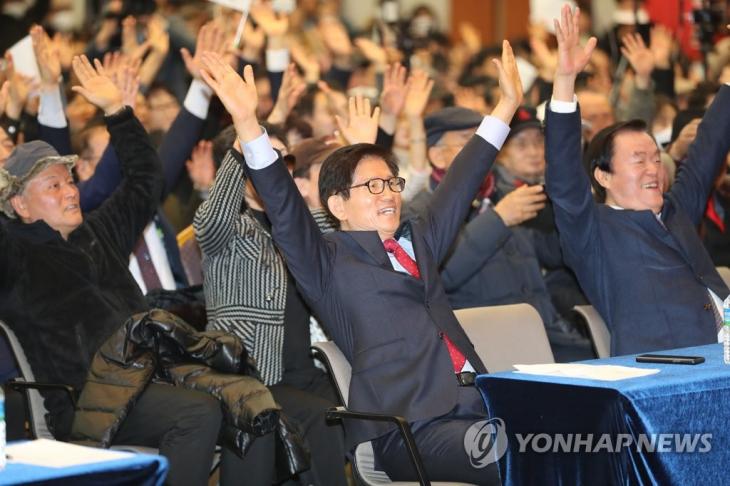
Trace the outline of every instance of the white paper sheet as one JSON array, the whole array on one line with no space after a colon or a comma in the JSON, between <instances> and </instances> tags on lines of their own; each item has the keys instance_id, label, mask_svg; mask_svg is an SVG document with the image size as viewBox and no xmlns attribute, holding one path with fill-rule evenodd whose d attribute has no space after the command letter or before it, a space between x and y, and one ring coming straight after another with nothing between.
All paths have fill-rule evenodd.
<instances>
[{"instance_id":1,"label":"white paper sheet","mask_svg":"<svg viewBox=\"0 0 730 486\"><path fill-rule=\"evenodd\" d=\"M560 20L560 10L564 4L569 4L573 9L575 6L575 2L568 0L530 0L530 14L529 19L530 23L543 24L550 33L554 33L554 26L553 19L557 19Z\"/></svg>"},{"instance_id":2,"label":"white paper sheet","mask_svg":"<svg viewBox=\"0 0 730 486\"><path fill-rule=\"evenodd\" d=\"M249 12L251 3L251 0L209 0L222 6L243 12Z\"/></svg>"},{"instance_id":3,"label":"white paper sheet","mask_svg":"<svg viewBox=\"0 0 730 486\"><path fill-rule=\"evenodd\" d=\"M595 365L572 363L555 363L553 364L523 365L519 364L513 365L518 372L527 374L586 379L605 381L614 381L647 376L658 373L659 369L636 368L632 367L613 365Z\"/></svg>"},{"instance_id":4,"label":"white paper sheet","mask_svg":"<svg viewBox=\"0 0 730 486\"><path fill-rule=\"evenodd\" d=\"M30 77L37 80L40 80L40 73L32 46L32 41L30 35L28 35L12 46L9 50L11 54L16 72Z\"/></svg>"},{"instance_id":5,"label":"white paper sheet","mask_svg":"<svg viewBox=\"0 0 730 486\"><path fill-rule=\"evenodd\" d=\"M5 446L8 457L8 462L22 463L39 466L58 468L103 462L130 457L133 453L81 446L47 439L39 439Z\"/></svg>"}]
</instances>

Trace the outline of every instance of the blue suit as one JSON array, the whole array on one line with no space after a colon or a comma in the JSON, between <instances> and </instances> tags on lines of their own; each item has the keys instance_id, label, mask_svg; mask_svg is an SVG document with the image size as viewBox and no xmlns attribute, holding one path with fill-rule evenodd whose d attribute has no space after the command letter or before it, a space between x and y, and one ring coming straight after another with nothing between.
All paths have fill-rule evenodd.
<instances>
[{"instance_id":1,"label":"blue suit","mask_svg":"<svg viewBox=\"0 0 730 486\"><path fill-rule=\"evenodd\" d=\"M554 205L556 221L566 262L574 270L585 293L607 323L612 336L611 351L614 356L717 342L716 324L709 289L723 300L730 292L718 274L697 233L713 181L730 148L730 87L723 86L699 127L697 136L671 190L664 195L664 203L659 220L651 211L619 210L593 201L588 177L581 164L581 121L579 109L573 113L557 113L547 109L546 124L547 192Z\"/></svg>"}]
</instances>

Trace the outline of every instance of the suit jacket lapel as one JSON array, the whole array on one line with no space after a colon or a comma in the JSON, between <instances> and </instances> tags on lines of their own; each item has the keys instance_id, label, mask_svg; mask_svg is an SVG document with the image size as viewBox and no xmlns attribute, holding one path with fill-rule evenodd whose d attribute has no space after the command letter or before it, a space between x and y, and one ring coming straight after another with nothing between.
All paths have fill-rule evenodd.
<instances>
[{"instance_id":1,"label":"suit jacket lapel","mask_svg":"<svg viewBox=\"0 0 730 486\"><path fill-rule=\"evenodd\" d=\"M382 242L377 232L373 231L348 231L342 233L348 236L364 250L365 250L378 266L388 269L393 270L390 260L385 250Z\"/></svg>"}]
</instances>

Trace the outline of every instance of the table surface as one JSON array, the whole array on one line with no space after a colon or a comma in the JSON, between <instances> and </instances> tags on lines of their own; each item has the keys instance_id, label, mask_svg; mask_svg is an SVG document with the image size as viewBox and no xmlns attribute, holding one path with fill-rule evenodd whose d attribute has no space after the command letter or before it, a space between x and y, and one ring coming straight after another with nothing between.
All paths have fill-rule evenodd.
<instances>
[{"instance_id":1,"label":"table surface","mask_svg":"<svg viewBox=\"0 0 730 486\"><path fill-rule=\"evenodd\" d=\"M0 485L25 484L42 481L58 481L65 484L110 484L113 477L114 484L147 485L162 485L168 468L168 461L162 456L146 454L130 453L129 457L122 458L90 464L59 468L51 467L45 467L9 461L4 470L0 471Z\"/></svg>"},{"instance_id":2,"label":"table surface","mask_svg":"<svg viewBox=\"0 0 730 486\"><path fill-rule=\"evenodd\" d=\"M584 361L580 363L602 365L606 364L651 369L660 369L659 373L642 377L613 381L606 381L577 378L536 375L512 371L508 371L478 376L477 381L489 379L500 379L521 380L533 382L553 383L577 386L607 388L626 393L651 390L658 392L663 388L673 388L685 384L689 381L704 388L713 389L729 387L730 383L727 379L730 374L730 366L723 363L723 348L721 344L711 344L701 346L662 351L650 354L682 355L687 356L703 356L706 362L694 365L648 363L640 363L635 360L636 355L631 355Z\"/></svg>"},{"instance_id":3,"label":"table surface","mask_svg":"<svg viewBox=\"0 0 730 486\"><path fill-rule=\"evenodd\" d=\"M585 484L590 477L589 484L728 484L727 469L730 459L730 365L724 364L722 344L709 345L662 351L651 354L702 356L706 362L695 365L637 363L634 355L587 361L582 363L619 365L640 368L660 369L659 373L642 377L611 381L526 374L513 371L477 376L476 383L483 396L490 416L503 419L509 437L507 454L498 462L504 485ZM519 450L515 434L546 433L552 436L563 433L608 434L612 437L627 433L633 436L676 433L711 434L711 450L705 454L651 453L624 448L621 454L597 454L523 451Z\"/></svg>"}]
</instances>

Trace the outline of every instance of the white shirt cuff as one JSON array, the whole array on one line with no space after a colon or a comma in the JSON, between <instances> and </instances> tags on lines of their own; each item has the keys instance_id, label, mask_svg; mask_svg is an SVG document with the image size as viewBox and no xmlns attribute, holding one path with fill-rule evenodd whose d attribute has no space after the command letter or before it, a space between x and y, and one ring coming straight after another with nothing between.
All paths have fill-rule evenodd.
<instances>
[{"instance_id":1,"label":"white shirt cuff","mask_svg":"<svg viewBox=\"0 0 730 486\"><path fill-rule=\"evenodd\" d=\"M247 143L241 143L244 158L248 167L255 170L263 169L275 162L278 158L278 154L273 148L269 139L268 135L262 126L262 134L255 139Z\"/></svg>"},{"instance_id":2,"label":"white shirt cuff","mask_svg":"<svg viewBox=\"0 0 730 486\"><path fill-rule=\"evenodd\" d=\"M269 72L284 72L290 63L290 59L289 50L285 48L281 49L266 49L266 67Z\"/></svg>"},{"instance_id":3,"label":"white shirt cuff","mask_svg":"<svg viewBox=\"0 0 730 486\"><path fill-rule=\"evenodd\" d=\"M485 140L499 150L501 149L510 131L510 127L501 120L495 117L489 115L484 117L480 125L477 129L476 134Z\"/></svg>"},{"instance_id":4,"label":"white shirt cuff","mask_svg":"<svg viewBox=\"0 0 730 486\"><path fill-rule=\"evenodd\" d=\"M577 109L577 97L575 94L573 102L562 101L551 99L550 104L550 110L556 113L574 113Z\"/></svg>"},{"instance_id":5,"label":"white shirt cuff","mask_svg":"<svg viewBox=\"0 0 730 486\"><path fill-rule=\"evenodd\" d=\"M38 122L42 125L53 128L63 128L67 126L66 116L65 118L63 103L59 85L50 90L42 90L40 94L40 105L38 115Z\"/></svg>"},{"instance_id":6,"label":"white shirt cuff","mask_svg":"<svg viewBox=\"0 0 730 486\"><path fill-rule=\"evenodd\" d=\"M186 110L198 118L205 120L207 118L209 106L213 91L203 80L194 79L191 83L183 104Z\"/></svg>"}]
</instances>

